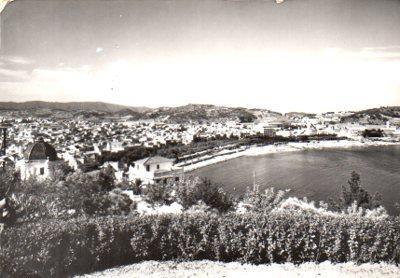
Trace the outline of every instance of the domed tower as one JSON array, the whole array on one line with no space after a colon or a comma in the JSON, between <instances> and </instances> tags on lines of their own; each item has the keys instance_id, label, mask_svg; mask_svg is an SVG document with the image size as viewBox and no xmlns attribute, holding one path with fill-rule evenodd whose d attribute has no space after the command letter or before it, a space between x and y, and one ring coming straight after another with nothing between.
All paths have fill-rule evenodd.
<instances>
[{"instance_id":1,"label":"domed tower","mask_svg":"<svg viewBox=\"0 0 400 278\"><path fill-rule=\"evenodd\" d=\"M29 178L35 176L41 179L44 179L50 176L52 167L51 166L59 161L56 151L53 146L43 140L43 138L38 138L35 142L29 145L28 146L24 153L24 158L20 162L19 168L21 173L21 178L24 180Z\"/></svg>"},{"instance_id":2,"label":"domed tower","mask_svg":"<svg viewBox=\"0 0 400 278\"><path fill-rule=\"evenodd\" d=\"M45 160L54 161L58 160L57 153L53 146L48 143L44 141L44 139L40 137L33 143L29 145L28 146L24 153L24 159L30 162L32 161Z\"/></svg>"}]
</instances>

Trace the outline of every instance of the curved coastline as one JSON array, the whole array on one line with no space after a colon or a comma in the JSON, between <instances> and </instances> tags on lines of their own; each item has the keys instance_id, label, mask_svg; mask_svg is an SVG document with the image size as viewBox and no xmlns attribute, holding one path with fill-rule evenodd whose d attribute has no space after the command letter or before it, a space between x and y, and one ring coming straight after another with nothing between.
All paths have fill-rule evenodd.
<instances>
[{"instance_id":1,"label":"curved coastline","mask_svg":"<svg viewBox=\"0 0 400 278\"><path fill-rule=\"evenodd\" d=\"M337 140L333 141L298 142L294 142L276 145L258 146L250 146L246 148L239 148L233 151L226 151L226 150L219 152L212 156L203 156L193 160L192 163L188 162L177 164L177 166L183 166L185 172L190 172L197 169L234 159L246 156L257 156L280 153L296 152L310 150L339 149L360 148L386 146L400 145L400 142L384 141L364 141L364 142L357 140Z\"/></svg>"}]
</instances>

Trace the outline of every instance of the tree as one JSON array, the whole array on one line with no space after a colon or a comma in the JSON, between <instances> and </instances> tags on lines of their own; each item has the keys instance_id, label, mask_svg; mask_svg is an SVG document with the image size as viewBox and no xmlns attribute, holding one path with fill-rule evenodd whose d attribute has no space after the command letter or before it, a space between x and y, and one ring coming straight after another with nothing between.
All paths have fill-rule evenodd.
<instances>
[{"instance_id":1,"label":"tree","mask_svg":"<svg viewBox=\"0 0 400 278\"><path fill-rule=\"evenodd\" d=\"M231 210L234 206L234 202L232 197L228 194L224 192L220 186L217 186L211 183L210 179L188 178L182 180L178 183L174 185L175 193L174 197L183 207L187 209L194 205L198 204L200 201L212 208L216 209L221 212L225 212Z\"/></svg>"},{"instance_id":2,"label":"tree","mask_svg":"<svg viewBox=\"0 0 400 278\"><path fill-rule=\"evenodd\" d=\"M101 170L98 177L98 181L102 191L110 191L115 188L115 172L112 166L108 165L106 168Z\"/></svg>"},{"instance_id":3,"label":"tree","mask_svg":"<svg viewBox=\"0 0 400 278\"><path fill-rule=\"evenodd\" d=\"M0 200L12 194L16 187L16 186L20 181L19 177L19 173L8 167L4 168L0 168Z\"/></svg>"},{"instance_id":4,"label":"tree","mask_svg":"<svg viewBox=\"0 0 400 278\"><path fill-rule=\"evenodd\" d=\"M6 167L0 169L0 225L12 225L17 219L15 205L11 197L20 181L19 177L19 173L10 168Z\"/></svg>"},{"instance_id":5,"label":"tree","mask_svg":"<svg viewBox=\"0 0 400 278\"><path fill-rule=\"evenodd\" d=\"M383 137L384 135L384 134L383 130L379 129L378 130L374 129L368 130L370 129L365 129L362 134L362 135L364 138L371 137Z\"/></svg>"},{"instance_id":6,"label":"tree","mask_svg":"<svg viewBox=\"0 0 400 278\"><path fill-rule=\"evenodd\" d=\"M135 179L135 180L132 186L133 193L137 195L141 195L142 193L142 180L140 179Z\"/></svg>"},{"instance_id":7,"label":"tree","mask_svg":"<svg viewBox=\"0 0 400 278\"><path fill-rule=\"evenodd\" d=\"M73 169L69 166L67 162L63 161L62 161L55 164L51 164L50 167L50 177L53 182L65 181L66 177L71 173L73 172Z\"/></svg>"},{"instance_id":8,"label":"tree","mask_svg":"<svg viewBox=\"0 0 400 278\"><path fill-rule=\"evenodd\" d=\"M150 184L146 185L146 188L145 193L147 201L152 204L157 204L164 205L164 204L168 205L172 203L171 198L172 192L172 188L170 184L158 183L154 183L156 184Z\"/></svg>"},{"instance_id":9,"label":"tree","mask_svg":"<svg viewBox=\"0 0 400 278\"><path fill-rule=\"evenodd\" d=\"M381 204L381 195L377 192L373 197L361 186L361 182L360 175L354 171L351 173L351 177L348 181L348 185L342 187L341 197L339 201L339 208L343 209L347 208L351 206L355 203L357 208L372 209L379 207Z\"/></svg>"},{"instance_id":10,"label":"tree","mask_svg":"<svg viewBox=\"0 0 400 278\"><path fill-rule=\"evenodd\" d=\"M120 190L114 190L114 180L110 178L112 177L110 169L105 169L104 172L95 177L83 173L77 172L69 176L66 180L65 185L66 189L62 197L71 209L75 210L77 215L85 214L92 215L126 214L129 210L129 208L132 203L127 195L123 194Z\"/></svg>"}]
</instances>

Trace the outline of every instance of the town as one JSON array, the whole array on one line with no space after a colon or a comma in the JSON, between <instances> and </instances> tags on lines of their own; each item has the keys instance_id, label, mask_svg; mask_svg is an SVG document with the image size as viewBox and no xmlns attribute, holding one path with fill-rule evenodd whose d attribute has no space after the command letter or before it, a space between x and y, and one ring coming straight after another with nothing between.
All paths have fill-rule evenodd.
<instances>
[{"instance_id":1,"label":"town","mask_svg":"<svg viewBox=\"0 0 400 278\"><path fill-rule=\"evenodd\" d=\"M127 181L132 182L139 180L147 184L179 180L184 174L186 165L188 171L195 165L213 158L241 152L252 146L275 145L290 142L329 141L348 140L358 142L373 140L383 142L398 142L400 138L400 121L398 117L385 118L367 115L355 121L348 120L357 113L349 112L311 114L297 113L280 114L276 113L254 117L248 121L238 118L226 118L219 121L214 119L198 121L189 120L178 123L170 122L168 118L134 119L130 116L112 117L106 120L93 118L71 117L61 121L52 117L24 116L16 117L16 112L4 110L0 115L3 137L1 163L11 165L19 171L23 180L33 176L44 178L49 176L52 164L63 161L74 170L81 170L88 173L111 166L118 182Z\"/></svg>"}]
</instances>

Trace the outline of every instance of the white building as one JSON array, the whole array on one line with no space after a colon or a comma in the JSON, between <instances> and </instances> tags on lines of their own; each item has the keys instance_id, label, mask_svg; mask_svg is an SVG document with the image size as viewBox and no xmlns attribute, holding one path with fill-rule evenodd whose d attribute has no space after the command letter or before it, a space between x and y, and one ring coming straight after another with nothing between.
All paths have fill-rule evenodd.
<instances>
[{"instance_id":1,"label":"white building","mask_svg":"<svg viewBox=\"0 0 400 278\"><path fill-rule=\"evenodd\" d=\"M107 142L107 144L105 150L106 151L112 152L116 152L123 151L124 149L122 142L116 141L110 141L112 142Z\"/></svg>"},{"instance_id":2,"label":"white building","mask_svg":"<svg viewBox=\"0 0 400 278\"><path fill-rule=\"evenodd\" d=\"M129 167L129 179L131 181L140 179L144 184L148 184L159 183L161 182L166 183L169 181L179 181L183 176L183 168L179 167L174 167L173 164L174 160L166 158L159 156L153 156L155 157L150 157L136 161Z\"/></svg>"},{"instance_id":3,"label":"white building","mask_svg":"<svg viewBox=\"0 0 400 278\"><path fill-rule=\"evenodd\" d=\"M44 142L43 138L39 138L36 142L29 145L28 146L24 153L24 158L16 162L16 167L20 172L22 181L28 179L31 177L36 177L40 179L45 179L49 177L54 166L61 161L57 158L57 153L53 146L46 142Z\"/></svg>"}]
</instances>

